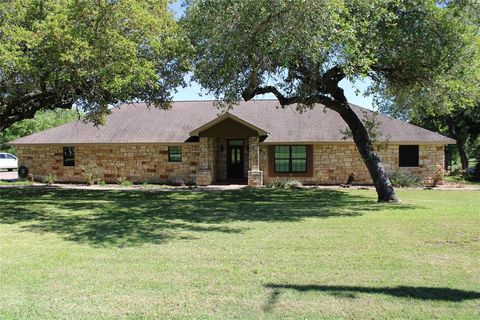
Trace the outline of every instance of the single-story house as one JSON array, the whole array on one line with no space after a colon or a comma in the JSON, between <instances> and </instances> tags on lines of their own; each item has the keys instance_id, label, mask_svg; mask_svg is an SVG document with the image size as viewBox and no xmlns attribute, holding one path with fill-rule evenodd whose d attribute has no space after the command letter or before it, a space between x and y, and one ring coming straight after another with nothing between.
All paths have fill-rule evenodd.
<instances>
[{"instance_id":1,"label":"single-story house","mask_svg":"<svg viewBox=\"0 0 480 320\"><path fill-rule=\"evenodd\" d=\"M95 168L103 181L114 182L119 178L124 178L136 183L148 182L167 183L177 180L204 185L220 182L247 183L251 185L262 185L278 177L292 177L307 185L319 182L327 184L345 183L352 172L356 173L356 182L367 184L373 182L352 140L345 138L346 124L338 114L319 105L312 109L299 113L294 106L281 109L277 100L260 100L241 103L221 116L213 101L195 101L175 102L170 110L151 108L142 103L124 105L116 109L107 117L106 124L98 127L82 121L73 122L27 136L10 143L18 149L19 164L26 165L37 180L54 173L58 181L71 182L85 182L84 168ZM440 134L379 114L375 118L383 138L388 142L377 145L378 152L389 175L405 170L428 181L437 165L444 166L444 145L456 142ZM351 106L360 117L367 117L373 113L357 106Z\"/></svg>"}]
</instances>

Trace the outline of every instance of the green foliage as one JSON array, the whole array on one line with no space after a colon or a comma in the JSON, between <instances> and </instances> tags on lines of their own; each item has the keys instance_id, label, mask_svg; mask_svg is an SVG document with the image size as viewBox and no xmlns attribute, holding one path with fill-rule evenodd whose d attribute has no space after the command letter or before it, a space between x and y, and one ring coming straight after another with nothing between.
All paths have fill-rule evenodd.
<instances>
[{"instance_id":1,"label":"green foliage","mask_svg":"<svg viewBox=\"0 0 480 320\"><path fill-rule=\"evenodd\" d=\"M56 182L57 178L55 174L51 173L49 174L48 175L43 177L42 182L48 185L54 184Z\"/></svg>"},{"instance_id":2,"label":"green foliage","mask_svg":"<svg viewBox=\"0 0 480 320\"><path fill-rule=\"evenodd\" d=\"M133 183L126 178L125 177L121 177L117 179L117 184L118 184L124 187L129 187L133 186Z\"/></svg>"},{"instance_id":3,"label":"green foliage","mask_svg":"<svg viewBox=\"0 0 480 320\"><path fill-rule=\"evenodd\" d=\"M31 134L37 132L45 130L62 124L76 120L81 116L77 111L69 109L68 110L62 109L54 109L56 110L38 111L33 119L26 119L16 123L7 129L0 133L0 151L15 153L15 148L13 147L6 146L5 143Z\"/></svg>"},{"instance_id":4,"label":"green foliage","mask_svg":"<svg viewBox=\"0 0 480 320\"><path fill-rule=\"evenodd\" d=\"M376 101L381 111L408 121L412 123L446 135L456 140L458 145L457 149L465 170L468 165L469 154L474 154L475 145L480 133L480 25L479 21L480 13L480 7L479 2L469 1L453 1L447 7L447 16L452 17L453 21L463 21L463 32L459 32L457 36L460 41L458 45L461 49L454 50L448 49L451 56L449 66L442 72L432 74L427 81L420 81L408 86L384 86L379 89Z\"/></svg>"},{"instance_id":5,"label":"green foliage","mask_svg":"<svg viewBox=\"0 0 480 320\"><path fill-rule=\"evenodd\" d=\"M412 1L389 0L353 1L343 2L335 0L313 1L261 0L191 0L183 22L187 27L197 52L194 62L195 77L205 89L230 103L240 100L242 93L264 93L253 89L263 86L273 86L286 97L296 97L295 101L308 105L316 101L311 97L332 95L335 100L337 92L330 82L332 74L327 73L336 67L339 74L351 80L370 77L375 84L370 90L375 91L382 86L404 89L444 72L452 65L452 59L461 49L465 39L460 36L465 32L464 17L448 6L438 6L435 1L416 0Z\"/></svg>"},{"instance_id":6,"label":"green foliage","mask_svg":"<svg viewBox=\"0 0 480 320\"><path fill-rule=\"evenodd\" d=\"M242 99L249 100L259 95L274 94L281 106L294 105L301 111L313 107L319 103L338 113L348 125L360 154L373 178L380 201L397 201L396 197L365 127L349 104L340 83L344 78L353 81L369 77L373 84L367 93L379 93L385 88L397 95L448 71L454 63L453 57L464 55L465 43L470 41L475 25L466 24L470 18L457 9L458 5L454 2L439 4L433 0L369 0L340 1L336 0L308 1L273 0L190 0L182 22L187 28L197 53L193 61L195 79L211 94L225 102L219 105L230 107Z\"/></svg>"},{"instance_id":7,"label":"green foliage","mask_svg":"<svg viewBox=\"0 0 480 320\"><path fill-rule=\"evenodd\" d=\"M403 170L399 170L396 174L391 177L390 178L391 183L396 187L417 187L421 185L422 183L422 178L416 175L407 172L407 171Z\"/></svg>"},{"instance_id":8,"label":"green foliage","mask_svg":"<svg viewBox=\"0 0 480 320\"><path fill-rule=\"evenodd\" d=\"M21 181L6 181L0 180L0 185L17 186L28 186L32 185L32 182L27 180Z\"/></svg>"},{"instance_id":9,"label":"green foliage","mask_svg":"<svg viewBox=\"0 0 480 320\"><path fill-rule=\"evenodd\" d=\"M101 171L99 167L95 164L92 164L88 166L81 166L82 174L85 178L87 180L87 184L89 185L93 185L96 183L100 184L101 180Z\"/></svg>"},{"instance_id":10,"label":"green foliage","mask_svg":"<svg viewBox=\"0 0 480 320\"><path fill-rule=\"evenodd\" d=\"M82 0L78 1L64 0L14 0L0 2L0 81L0 131L19 120L33 116L38 109L71 108L73 104L85 111L87 120L102 124L103 116L109 112L109 107L126 101L143 100L157 106L168 107L168 102L171 98L171 91L183 83L183 75L189 68L188 59L191 49L183 32L168 9L168 0L132 0L113 1L103 0Z\"/></svg>"},{"instance_id":11,"label":"green foliage","mask_svg":"<svg viewBox=\"0 0 480 320\"><path fill-rule=\"evenodd\" d=\"M299 181L295 179L277 177L267 183L267 187L269 188L290 189L301 189L303 184Z\"/></svg>"}]
</instances>

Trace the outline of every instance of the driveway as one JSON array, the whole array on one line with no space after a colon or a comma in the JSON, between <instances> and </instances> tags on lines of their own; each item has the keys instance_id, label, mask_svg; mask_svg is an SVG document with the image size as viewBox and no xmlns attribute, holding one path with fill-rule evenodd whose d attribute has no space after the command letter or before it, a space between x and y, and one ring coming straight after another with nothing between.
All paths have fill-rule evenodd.
<instances>
[{"instance_id":1,"label":"driveway","mask_svg":"<svg viewBox=\"0 0 480 320\"><path fill-rule=\"evenodd\" d=\"M14 180L18 179L18 175L16 171L9 172L7 171L0 171L0 180Z\"/></svg>"}]
</instances>

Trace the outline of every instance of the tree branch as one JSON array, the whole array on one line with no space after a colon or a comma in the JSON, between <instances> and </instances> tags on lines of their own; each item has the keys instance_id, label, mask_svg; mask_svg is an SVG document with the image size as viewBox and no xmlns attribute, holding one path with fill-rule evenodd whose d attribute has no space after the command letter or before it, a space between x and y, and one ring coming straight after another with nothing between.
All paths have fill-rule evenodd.
<instances>
[{"instance_id":1,"label":"tree branch","mask_svg":"<svg viewBox=\"0 0 480 320\"><path fill-rule=\"evenodd\" d=\"M242 96L245 101L248 101L252 99L257 95L265 94L270 93L274 95L278 100L281 106L285 106L295 104L299 104L312 105L316 103L322 104L326 107L335 111L338 112L342 109L342 103L334 100L324 95L319 94L313 95L307 97L295 96L291 97L287 97L280 92L276 87L272 86L267 86L263 87L257 87L248 91L243 92Z\"/></svg>"},{"instance_id":2,"label":"tree branch","mask_svg":"<svg viewBox=\"0 0 480 320\"><path fill-rule=\"evenodd\" d=\"M58 102L56 95L49 93L27 93L17 99L14 99L5 105L4 108L0 108L2 111L0 114L0 132L11 126L16 122L34 117L37 111L42 110L52 110L57 108L68 109L72 107L74 102L73 100L64 101Z\"/></svg>"}]
</instances>

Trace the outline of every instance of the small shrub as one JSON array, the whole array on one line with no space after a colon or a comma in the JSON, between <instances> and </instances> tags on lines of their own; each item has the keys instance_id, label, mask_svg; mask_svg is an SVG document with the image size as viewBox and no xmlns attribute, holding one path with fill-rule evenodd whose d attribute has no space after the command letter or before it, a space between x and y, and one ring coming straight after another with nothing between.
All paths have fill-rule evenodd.
<instances>
[{"instance_id":1,"label":"small shrub","mask_svg":"<svg viewBox=\"0 0 480 320\"><path fill-rule=\"evenodd\" d=\"M433 186L437 186L439 183L443 181L445 175L445 171L442 165L437 165L433 171L432 174L432 184Z\"/></svg>"},{"instance_id":2,"label":"small shrub","mask_svg":"<svg viewBox=\"0 0 480 320\"><path fill-rule=\"evenodd\" d=\"M468 173L467 179L470 181L480 181L480 157L478 157L474 168L470 169L467 173Z\"/></svg>"},{"instance_id":3,"label":"small shrub","mask_svg":"<svg viewBox=\"0 0 480 320\"><path fill-rule=\"evenodd\" d=\"M100 175L101 177L100 169L97 165L93 164L95 165L90 165L89 167L81 166L82 174L85 178L87 180L87 184L90 185L94 185L95 183L99 183L101 180Z\"/></svg>"},{"instance_id":4,"label":"small shrub","mask_svg":"<svg viewBox=\"0 0 480 320\"><path fill-rule=\"evenodd\" d=\"M185 182L185 185L189 187L197 187L197 186L196 182L192 180L189 180Z\"/></svg>"},{"instance_id":5,"label":"small shrub","mask_svg":"<svg viewBox=\"0 0 480 320\"><path fill-rule=\"evenodd\" d=\"M102 180L98 182L98 185L102 186L106 186L107 185L105 181Z\"/></svg>"},{"instance_id":6,"label":"small shrub","mask_svg":"<svg viewBox=\"0 0 480 320\"><path fill-rule=\"evenodd\" d=\"M52 174L46 175L48 176L43 177L42 182L48 185L54 184L55 183L57 179L56 175L51 173Z\"/></svg>"},{"instance_id":7,"label":"small shrub","mask_svg":"<svg viewBox=\"0 0 480 320\"><path fill-rule=\"evenodd\" d=\"M281 178L275 178L274 180L270 181L267 185L268 188L273 188L288 189L286 188L293 189L297 189L302 187L302 183L297 180L293 179Z\"/></svg>"},{"instance_id":8,"label":"small shrub","mask_svg":"<svg viewBox=\"0 0 480 320\"><path fill-rule=\"evenodd\" d=\"M118 184L124 187L130 187L134 184L126 178L125 177L121 177L117 179L117 184Z\"/></svg>"},{"instance_id":9,"label":"small shrub","mask_svg":"<svg viewBox=\"0 0 480 320\"><path fill-rule=\"evenodd\" d=\"M303 186L301 182L297 180L290 180L285 183L285 188L292 189L301 189Z\"/></svg>"},{"instance_id":10,"label":"small shrub","mask_svg":"<svg viewBox=\"0 0 480 320\"><path fill-rule=\"evenodd\" d=\"M390 178L391 183L396 187L416 187L421 185L422 181L421 177L414 175L402 170L400 170L394 175Z\"/></svg>"},{"instance_id":11,"label":"small shrub","mask_svg":"<svg viewBox=\"0 0 480 320\"><path fill-rule=\"evenodd\" d=\"M266 186L269 188L283 188L285 187L286 179L282 178L276 178L268 182Z\"/></svg>"}]
</instances>

